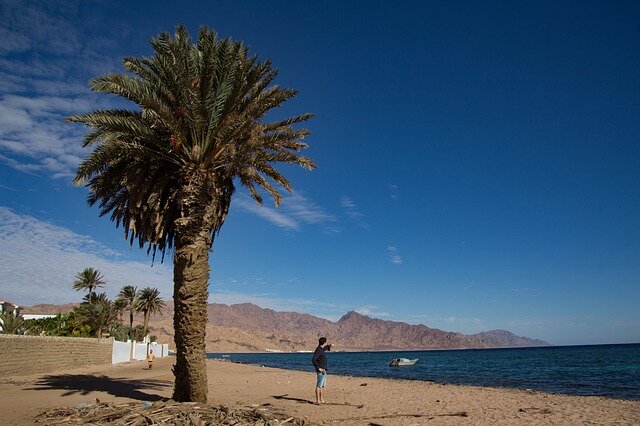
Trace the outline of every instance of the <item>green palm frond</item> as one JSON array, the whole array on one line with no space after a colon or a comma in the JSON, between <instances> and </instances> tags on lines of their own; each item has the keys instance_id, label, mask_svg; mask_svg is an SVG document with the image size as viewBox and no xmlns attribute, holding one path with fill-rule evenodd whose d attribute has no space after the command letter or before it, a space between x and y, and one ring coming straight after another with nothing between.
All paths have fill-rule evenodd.
<instances>
[{"instance_id":1,"label":"green palm frond","mask_svg":"<svg viewBox=\"0 0 640 426\"><path fill-rule=\"evenodd\" d=\"M313 114L302 114L274 121L264 120L268 113L297 95L297 91L272 84L278 73L269 61L261 61L240 42L219 38L215 32L205 27L200 28L196 42L192 42L186 27L177 26L174 36L164 32L152 39L153 57L128 57L124 59L125 74L110 74L94 79L90 87L97 92L116 95L134 102L139 107L133 110L107 109L69 117L68 121L86 124L89 128L83 143L96 148L78 167L75 182L90 187L89 204L99 206L101 215L107 215L125 230L125 235L132 245L136 241L155 255L157 249L163 254L176 244L176 227L181 218L196 215L206 222L212 235L220 229L235 190L234 178L247 188L257 202L262 203L260 189L269 194L278 206L282 197L278 188L291 192L291 184L276 168L278 164L294 164L309 169L316 168L313 160L298 154L308 146L303 141L309 130L293 128L312 118Z\"/></svg>"}]
</instances>

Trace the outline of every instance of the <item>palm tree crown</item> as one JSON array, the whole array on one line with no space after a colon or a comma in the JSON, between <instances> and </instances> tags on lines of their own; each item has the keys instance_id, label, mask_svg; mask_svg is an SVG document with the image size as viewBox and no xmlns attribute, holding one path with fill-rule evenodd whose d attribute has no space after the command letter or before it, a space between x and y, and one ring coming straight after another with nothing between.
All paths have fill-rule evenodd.
<instances>
[{"instance_id":1,"label":"palm tree crown","mask_svg":"<svg viewBox=\"0 0 640 426\"><path fill-rule=\"evenodd\" d=\"M148 329L148 321L151 314L160 313L165 306L165 302L160 296L159 290L155 288L147 287L141 290L135 302L135 308L137 312L143 312L144 316L144 333L146 336Z\"/></svg>"},{"instance_id":2,"label":"palm tree crown","mask_svg":"<svg viewBox=\"0 0 640 426\"><path fill-rule=\"evenodd\" d=\"M69 121L87 124L93 128L85 137L84 146L99 145L77 169L76 184L87 183L91 190L89 205L99 204L102 216L111 213L111 219L123 226L131 244L137 237L140 247L149 244L149 250L164 252L175 244L177 220L185 215L185 204L209 205L211 211L200 211L212 232L218 231L226 215L235 188L233 177L243 184L258 203L263 201L256 187L261 187L273 197L276 205L280 204L281 196L269 179L290 191L291 183L273 167L273 163L299 164L309 169L316 167L311 160L295 153L308 146L301 141L309 132L305 129L294 130L291 126L309 119L313 115L307 114L270 122L261 121L269 111L295 96L298 91L270 86L277 74L269 61L259 62L256 56L248 56L248 48L229 39L220 40L212 30L201 27L197 44L193 44L185 27L177 26L175 38L164 32L151 41L155 55L151 58L124 58L124 68L132 74L111 74L92 80L93 91L121 96L141 106L137 111L115 109L68 117ZM197 181L198 191L187 191Z\"/></svg>"},{"instance_id":3,"label":"palm tree crown","mask_svg":"<svg viewBox=\"0 0 640 426\"><path fill-rule=\"evenodd\" d=\"M78 273L77 273L75 277L76 279L73 284L73 288L77 291L88 290L88 301L91 302L92 295L95 289L99 287L103 287L106 283L102 274L97 270L89 267Z\"/></svg>"},{"instance_id":4,"label":"palm tree crown","mask_svg":"<svg viewBox=\"0 0 640 426\"><path fill-rule=\"evenodd\" d=\"M272 84L277 74L269 61L259 61L242 43L227 39L219 39L213 30L200 28L197 41L193 43L185 27L177 26L174 37L165 32L151 40L153 57L128 57L124 59L125 74L111 74L96 78L90 83L93 91L120 96L139 106L136 110L110 109L69 117L68 121L83 123L91 128L84 138L84 146L95 146L95 150L83 160L77 171L75 182L90 187L89 205L98 205L101 215L110 215L111 220L123 228L131 245L136 241L155 257L157 251L174 250L174 324L176 352L174 400L206 402L207 396L205 329L207 318L209 255L216 234L225 221L236 184L242 184L260 205L263 201L261 193L266 191L278 206L282 198L278 187L291 191L291 183L274 167L279 164L294 164L309 169L316 168L312 160L298 153L308 146L302 141L310 132L292 127L311 119L311 113L268 121L266 115L297 95L297 90L281 88Z\"/></svg>"},{"instance_id":5,"label":"palm tree crown","mask_svg":"<svg viewBox=\"0 0 640 426\"><path fill-rule=\"evenodd\" d=\"M136 287L131 285L127 285L122 287L116 298L116 302L121 303L124 308L129 310L130 320L130 327L133 328L133 314L135 310L135 303L138 296L138 291Z\"/></svg>"}]
</instances>

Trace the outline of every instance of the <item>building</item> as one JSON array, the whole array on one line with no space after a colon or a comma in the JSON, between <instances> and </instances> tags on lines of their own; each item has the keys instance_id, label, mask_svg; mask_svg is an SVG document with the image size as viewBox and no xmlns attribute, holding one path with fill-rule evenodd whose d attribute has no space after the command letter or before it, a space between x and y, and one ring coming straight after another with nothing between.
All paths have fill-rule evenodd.
<instances>
[{"instance_id":1,"label":"building","mask_svg":"<svg viewBox=\"0 0 640 426\"><path fill-rule=\"evenodd\" d=\"M20 306L4 300L0 300L0 314L6 313L11 314L15 316L19 316L20 314ZM0 332L3 328L3 322L1 318L0 319Z\"/></svg>"}]
</instances>

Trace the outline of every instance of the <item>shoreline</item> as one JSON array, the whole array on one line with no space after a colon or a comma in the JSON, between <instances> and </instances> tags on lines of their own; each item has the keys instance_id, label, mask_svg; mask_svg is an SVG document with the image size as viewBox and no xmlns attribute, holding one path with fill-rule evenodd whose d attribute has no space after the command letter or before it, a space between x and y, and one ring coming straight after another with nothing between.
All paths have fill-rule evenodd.
<instances>
[{"instance_id":1,"label":"shoreline","mask_svg":"<svg viewBox=\"0 0 640 426\"><path fill-rule=\"evenodd\" d=\"M417 378L405 378L383 377L359 375L329 372L330 377L339 377L361 379L376 379L393 381L420 382L428 383L433 385L450 386L471 387L491 390L492 389L508 391L522 391L530 393L541 393L556 396L582 397L586 398L593 397L632 402L636 402L640 403L640 395L638 399L618 397L606 395L585 395L566 393L554 392L529 388L513 387L494 385L479 385L442 382ZM208 361L213 361L225 363L230 363L248 366L303 373L308 374L313 374L313 370L307 370L281 367L269 366L241 361L237 361L226 359L213 359L209 358Z\"/></svg>"},{"instance_id":2,"label":"shoreline","mask_svg":"<svg viewBox=\"0 0 640 426\"><path fill-rule=\"evenodd\" d=\"M439 384L432 382L402 379L329 375L325 397L329 404L313 405L315 380L313 373L209 359L207 363L210 404L259 408L269 407L316 424L328 424L364 425L371 423L390 425L423 424L561 424L604 423L640 424L640 401L624 400L602 397L565 395L513 389ZM103 402L160 401L171 396L173 389L172 356L157 360L152 370L147 370L144 362L29 376L7 378L0 383L0 411L18 425L34 423L35 416L43 411L61 407L73 407L95 402L96 397Z\"/></svg>"}]
</instances>

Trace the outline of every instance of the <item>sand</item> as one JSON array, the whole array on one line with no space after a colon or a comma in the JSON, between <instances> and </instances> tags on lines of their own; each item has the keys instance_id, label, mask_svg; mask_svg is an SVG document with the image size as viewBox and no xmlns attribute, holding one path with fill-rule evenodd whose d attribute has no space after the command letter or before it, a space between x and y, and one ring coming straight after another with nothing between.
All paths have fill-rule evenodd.
<instances>
[{"instance_id":1,"label":"sand","mask_svg":"<svg viewBox=\"0 0 640 426\"><path fill-rule=\"evenodd\" d=\"M319 406L313 404L315 380L315 374L210 360L208 366L210 403L254 407L273 406L294 416L306 418L312 423L353 425L486 424L640 424L640 402L597 397L580 397L507 389L433 384L428 382L352 377L329 375L325 398L328 404ZM34 424L37 413L56 407L72 407L95 402L96 397L103 402L152 401L171 397L173 378L170 367L175 358L156 359L153 370L147 370L144 362L97 368L88 368L42 375L2 378L0 385L0 411L3 424Z\"/></svg>"}]
</instances>

